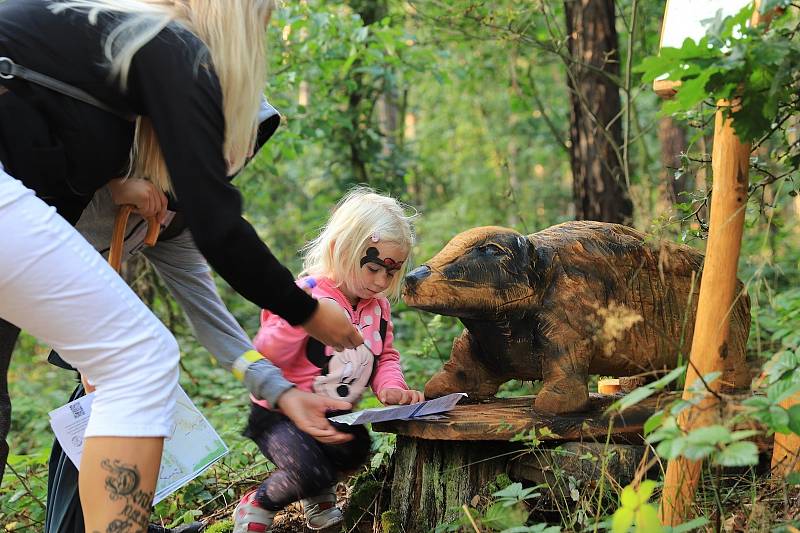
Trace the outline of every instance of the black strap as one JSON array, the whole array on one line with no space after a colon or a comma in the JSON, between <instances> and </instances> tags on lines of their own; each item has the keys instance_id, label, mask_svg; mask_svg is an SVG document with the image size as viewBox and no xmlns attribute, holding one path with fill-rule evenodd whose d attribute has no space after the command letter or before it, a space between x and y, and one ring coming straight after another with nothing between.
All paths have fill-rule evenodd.
<instances>
[{"instance_id":1,"label":"black strap","mask_svg":"<svg viewBox=\"0 0 800 533\"><path fill-rule=\"evenodd\" d=\"M15 78L19 78L49 89L64 95L83 102L115 115L127 121L136 121L136 115L131 113L124 112L110 107L83 90L17 64L8 57L0 57L0 79L10 80Z\"/></svg>"},{"instance_id":2,"label":"black strap","mask_svg":"<svg viewBox=\"0 0 800 533\"><path fill-rule=\"evenodd\" d=\"M326 356L325 351L325 345L316 339L309 336L306 345L306 357L314 365L322 370L322 374L327 374L328 370L329 357Z\"/></svg>"}]
</instances>

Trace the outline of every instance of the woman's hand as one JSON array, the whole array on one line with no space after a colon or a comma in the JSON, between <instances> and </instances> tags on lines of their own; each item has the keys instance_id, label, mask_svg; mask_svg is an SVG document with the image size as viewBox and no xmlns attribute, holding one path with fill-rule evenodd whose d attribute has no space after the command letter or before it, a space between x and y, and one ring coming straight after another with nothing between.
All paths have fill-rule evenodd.
<instances>
[{"instance_id":1,"label":"woman's hand","mask_svg":"<svg viewBox=\"0 0 800 533\"><path fill-rule=\"evenodd\" d=\"M407 390L396 388L388 388L381 390L377 397L384 405L404 405L418 403L425 401L424 393L414 390Z\"/></svg>"},{"instance_id":2,"label":"woman's hand","mask_svg":"<svg viewBox=\"0 0 800 533\"><path fill-rule=\"evenodd\" d=\"M340 351L346 348L354 348L364 343L361 335L352 324L346 312L334 301L327 298L318 300L318 308L302 326L307 333L321 342L325 345L330 346L336 351Z\"/></svg>"},{"instance_id":3,"label":"woman's hand","mask_svg":"<svg viewBox=\"0 0 800 533\"><path fill-rule=\"evenodd\" d=\"M92 385L90 383L82 374L81 376L81 382L83 386L85 394L89 394L95 392L96 388Z\"/></svg>"},{"instance_id":4,"label":"woman's hand","mask_svg":"<svg viewBox=\"0 0 800 533\"><path fill-rule=\"evenodd\" d=\"M167 206L167 196L151 182L145 179L131 178L110 180L109 185L113 201L117 205L135 205L135 212L146 218L156 217L159 223L163 222L166 216Z\"/></svg>"},{"instance_id":5,"label":"woman's hand","mask_svg":"<svg viewBox=\"0 0 800 533\"><path fill-rule=\"evenodd\" d=\"M349 434L339 432L331 425L327 418L326 413L330 411L350 410L352 407L350 403L299 390L295 388L291 388L282 394L277 401L277 407L300 429L322 443L329 444L340 444L350 440L354 437Z\"/></svg>"}]
</instances>

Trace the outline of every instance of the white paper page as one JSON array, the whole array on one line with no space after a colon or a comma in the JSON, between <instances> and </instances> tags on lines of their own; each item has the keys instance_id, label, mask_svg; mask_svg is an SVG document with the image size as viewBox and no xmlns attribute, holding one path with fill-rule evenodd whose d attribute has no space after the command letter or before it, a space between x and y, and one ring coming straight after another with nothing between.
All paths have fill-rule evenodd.
<instances>
[{"instance_id":1,"label":"white paper page","mask_svg":"<svg viewBox=\"0 0 800 533\"><path fill-rule=\"evenodd\" d=\"M80 465L85 430L88 424L94 394L89 394L54 410L49 413L51 426L64 452L76 466Z\"/></svg>"},{"instance_id":2,"label":"white paper page","mask_svg":"<svg viewBox=\"0 0 800 533\"><path fill-rule=\"evenodd\" d=\"M442 397L412 405L394 406L368 409L329 418L333 421L350 425L355 425L393 420L405 420L449 411L457 404L460 399L467 396L465 393L453 393Z\"/></svg>"},{"instance_id":3,"label":"white paper page","mask_svg":"<svg viewBox=\"0 0 800 533\"><path fill-rule=\"evenodd\" d=\"M161 463L154 501L154 505L199 475L220 458L228 453L228 447L188 397L181 387L177 393L175 414L171 436L165 439ZM88 423L93 393L50 412L51 425L58 440L65 452L75 465L79 467L85 429Z\"/></svg>"}]
</instances>

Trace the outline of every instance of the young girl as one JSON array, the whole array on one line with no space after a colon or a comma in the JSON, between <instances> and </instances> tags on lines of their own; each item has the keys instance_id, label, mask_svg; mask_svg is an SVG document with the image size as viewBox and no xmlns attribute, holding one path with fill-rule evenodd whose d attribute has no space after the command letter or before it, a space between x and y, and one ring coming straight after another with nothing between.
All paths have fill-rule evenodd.
<instances>
[{"instance_id":1,"label":"young girl","mask_svg":"<svg viewBox=\"0 0 800 533\"><path fill-rule=\"evenodd\" d=\"M301 328L295 327L269 311L262 311L261 328L253 341L256 348L282 370L285 377L299 388L356 404L368 383L382 404L406 404L424 401L423 393L407 389L399 361L399 354L393 345L393 329L387 297L397 298L414 237L409 218L397 200L357 187L343 198L319 236L304 248L304 269L306 276L297 282L316 298L334 300L364 337L364 344L355 349L336 351L312 338ZM352 440L343 444L329 445L316 441L300 430L282 414L262 401L254 400L246 433L278 468L256 489L243 496L234 512L234 533L269 530L275 513L290 503L302 499L309 529L328 528L342 520L342 513L336 506L335 485L339 474L358 467L366 461L370 448L369 432L362 426L338 426L352 435Z\"/></svg>"}]
</instances>

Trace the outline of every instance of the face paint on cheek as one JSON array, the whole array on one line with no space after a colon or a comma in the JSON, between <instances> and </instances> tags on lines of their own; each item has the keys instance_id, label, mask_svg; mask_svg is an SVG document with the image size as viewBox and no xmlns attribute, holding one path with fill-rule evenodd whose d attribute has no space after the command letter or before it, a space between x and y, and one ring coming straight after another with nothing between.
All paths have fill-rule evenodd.
<instances>
[{"instance_id":1,"label":"face paint on cheek","mask_svg":"<svg viewBox=\"0 0 800 533\"><path fill-rule=\"evenodd\" d=\"M380 259L379 254L379 250L374 247L369 247L366 251L365 256L361 258L360 263L361 268L368 263L372 263L381 267L385 268L387 272L392 272L400 270L404 261L396 261L391 258Z\"/></svg>"}]
</instances>

